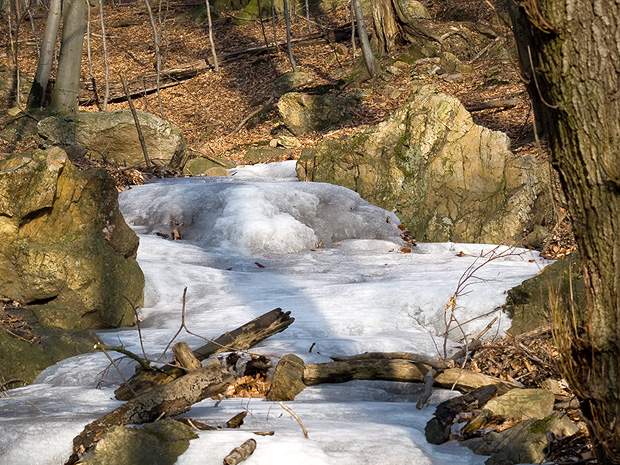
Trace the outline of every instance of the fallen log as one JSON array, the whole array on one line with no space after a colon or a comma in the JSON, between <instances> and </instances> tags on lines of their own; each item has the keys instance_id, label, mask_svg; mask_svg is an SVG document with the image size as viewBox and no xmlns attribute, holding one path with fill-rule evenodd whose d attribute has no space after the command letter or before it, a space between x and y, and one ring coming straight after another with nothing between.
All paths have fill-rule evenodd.
<instances>
[{"instance_id":1,"label":"fallen log","mask_svg":"<svg viewBox=\"0 0 620 465\"><path fill-rule=\"evenodd\" d=\"M206 60L197 60L176 68L170 68L161 70L159 80L159 88L161 89L177 85L184 81L204 73L212 68ZM148 72L140 76L130 80L127 84L129 95L132 97L140 96L157 91L157 72ZM79 98L80 105L91 105L96 103L94 87L101 88L101 83L86 81L82 81L80 85ZM117 101L126 99L125 93L121 82L110 82L110 90L109 101Z\"/></svg>"},{"instance_id":2,"label":"fallen log","mask_svg":"<svg viewBox=\"0 0 620 465\"><path fill-rule=\"evenodd\" d=\"M303 381L307 386L325 383L338 383L353 380L381 380L422 383L427 372L431 370L431 366L403 360L376 359L374 360L350 360L306 365L303 374ZM518 385L490 376L458 368L450 368L437 373L434 377L434 386L468 392L479 387L490 385L497 386L500 395L511 389L518 388Z\"/></svg>"},{"instance_id":3,"label":"fallen log","mask_svg":"<svg viewBox=\"0 0 620 465\"><path fill-rule=\"evenodd\" d=\"M403 352L364 352L366 353L349 356L335 356L329 357L336 361L364 360L381 359L399 359L422 363L424 364L440 370L454 367L454 362L445 362L425 356L413 353Z\"/></svg>"},{"instance_id":4,"label":"fallen log","mask_svg":"<svg viewBox=\"0 0 620 465\"><path fill-rule=\"evenodd\" d=\"M200 362L215 354L228 351L241 350L246 350L265 339L284 330L294 321L289 312L284 312L280 307L262 315L234 330L223 334L215 340L208 343L193 351L193 354ZM148 371L139 369L127 383L133 390L138 395L148 391L156 386L165 384L185 374L187 370L177 367L166 366L160 369ZM135 396L126 384L122 384L115 392L117 400L129 400Z\"/></svg>"},{"instance_id":5,"label":"fallen log","mask_svg":"<svg viewBox=\"0 0 620 465\"><path fill-rule=\"evenodd\" d=\"M249 439L239 446L235 448L224 458L223 463L225 465L236 465L248 459L253 453L256 448L257 442L253 439Z\"/></svg>"},{"instance_id":6,"label":"fallen log","mask_svg":"<svg viewBox=\"0 0 620 465\"><path fill-rule=\"evenodd\" d=\"M408 361L400 360L377 359L373 360L357 360L339 361L324 363L306 365L303 374L303 381L307 386L325 383L337 383L346 382L352 380L381 380L411 382L422 382L424 375L428 370L422 366Z\"/></svg>"},{"instance_id":7,"label":"fallen log","mask_svg":"<svg viewBox=\"0 0 620 465\"><path fill-rule=\"evenodd\" d=\"M188 411L192 405L208 397L224 392L234 378L219 361L215 360L204 367L190 373L165 385L158 387L127 402L111 412L89 424L83 430L73 441L73 453L64 465L72 465L77 463L84 454L88 452L105 433L113 426L123 426L129 424L139 424L153 421L164 416L170 417Z\"/></svg>"}]
</instances>

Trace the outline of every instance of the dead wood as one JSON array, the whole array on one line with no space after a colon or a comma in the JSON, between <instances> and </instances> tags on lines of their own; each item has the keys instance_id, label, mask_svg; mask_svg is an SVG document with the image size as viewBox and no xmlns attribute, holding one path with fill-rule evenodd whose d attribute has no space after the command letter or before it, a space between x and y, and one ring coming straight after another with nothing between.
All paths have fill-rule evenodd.
<instances>
[{"instance_id":1,"label":"dead wood","mask_svg":"<svg viewBox=\"0 0 620 465\"><path fill-rule=\"evenodd\" d=\"M123 426L129 424L139 424L153 421L164 416L173 416L188 411L194 403L223 392L235 378L215 359L204 367L162 386L156 388L129 401L102 417L87 425L81 433L73 440L73 453L65 465L72 465L78 462L81 456L93 447L97 441L113 426Z\"/></svg>"},{"instance_id":2,"label":"dead wood","mask_svg":"<svg viewBox=\"0 0 620 465\"><path fill-rule=\"evenodd\" d=\"M161 89L174 86L194 77L204 73L212 68L205 60L196 60L181 67L164 69L160 71L159 82L159 88ZM157 72L149 72L127 82L128 92L131 97L141 96L157 91ZM79 99L80 105L91 105L95 103L95 97L93 83L89 81L83 81L80 86ZM110 92L109 101L119 101L127 99L124 91L122 82L110 82Z\"/></svg>"},{"instance_id":3,"label":"dead wood","mask_svg":"<svg viewBox=\"0 0 620 465\"><path fill-rule=\"evenodd\" d=\"M441 444L445 442L449 439L451 428L454 418L462 412L469 411L482 408L489 400L496 396L498 390L496 386L485 386L476 389L466 394L443 402L437 406L434 417L428 422L425 431L427 441L432 444Z\"/></svg>"},{"instance_id":4,"label":"dead wood","mask_svg":"<svg viewBox=\"0 0 620 465\"><path fill-rule=\"evenodd\" d=\"M402 360L374 359L372 360L357 360L339 361L317 364L310 364L305 366L303 377L303 381L307 386L325 383L336 383L345 382L356 379L361 380L383 380L409 382L422 382L424 375L428 370L421 365Z\"/></svg>"},{"instance_id":5,"label":"dead wood","mask_svg":"<svg viewBox=\"0 0 620 465\"><path fill-rule=\"evenodd\" d=\"M199 361L205 360L210 356L218 353L235 350L246 350L265 339L284 330L294 321L289 312L284 312L279 307L260 316L231 332L227 332L192 352ZM185 374L185 370L177 367L166 366L161 369L148 371L140 370L129 380L129 384L138 395L148 391L156 386L167 383ZM127 400L133 397L130 388L123 384L115 391L115 395L118 400Z\"/></svg>"},{"instance_id":6,"label":"dead wood","mask_svg":"<svg viewBox=\"0 0 620 465\"><path fill-rule=\"evenodd\" d=\"M381 359L399 359L422 363L424 364L440 370L450 368L454 366L454 362L450 363L442 361L429 357L413 353L401 352L391 352L387 353L375 352L366 352L366 353L349 356L335 356L329 357L336 361L362 360Z\"/></svg>"},{"instance_id":7,"label":"dead wood","mask_svg":"<svg viewBox=\"0 0 620 465\"><path fill-rule=\"evenodd\" d=\"M247 409L246 411L241 412L233 417L229 420L226 423L227 428L238 428L242 425L243 425L244 420L248 413Z\"/></svg>"},{"instance_id":8,"label":"dead wood","mask_svg":"<svg viewBox=\"0 0 620 465\"><path fill-rule=\"evenodd\" d=\"M186 342L179 342L172 347L172 350L175 356L176 361L180 366L188 371L193 371L198 369L201 367L201 363L196 357Z\"/></svg>"},{"instance_id":9,"label":"dead wood","mask_svg":"<svg viewBox=\"0 0 620 465\"><path fill-rule=\"evenodd\" d=\"M236 465L239 463L248 459L256 449L256 441L253 439L249 439L239 446L234 449L225 457L223 461L223 465Z\"/></svg>"},{"instance_id":10,"label":"dead wood","mask_svg":"<svg viewBox=\"0 0 620 465\"><path fill-rule=\"evenodd\" d=\"M427 365L403 360L375 359L373 360L352 360L306 365L303 376L304 383L309 386L324 383L339 383L356 379L361 380L382 380L420 383L424 381L424 377L432 368ZM501 395L511 389L520 387L515 384L490 376L458 368L450 368L435 374L433 386L468 392L479 387L490 385L496 385Z\"/></svg>"},{"instance_id":11,"label":"dead wood","mask_svg":"<svg viewBox=\"0 0 620 465\"><path fill-rule=\"evenodd\" d=\"M436 373L436 369L431 369L425 374L423 379L424 385L424 390L417 403L416 404L416 408L419 410L429 404L430 398L432 394L432 389L434 382L434 377Z\"/></svg>"},{"instance_id":12,"label":"dead wood","mask_svg":"<svg viewBox=\"0 0 620 465\"><path fill-rule=\"evenodd\" d=\"M291 39L290 43L300 46L307 46L327 42L329 43L342 41L350 39L351 29L351 25L347 24L339 27L326 33L322 32L307 35L299 38ZM229 53L223 55L223 63L234 61L239 57L245 55L257 55L266 53L272 48L280 48L287 45L287 41L281 41L265 45L251 47L233 52Z\"/></svg>"},{"instance_id":13,"label":"dead wood","mask_svg":"<svg viewBox=\"0 0 620 465\"><path fill-rule=\"evenodd\" d=\"M499 395L503 394L514 388L520 388L521 386L495 377L458 368L451 368L440 373L435 376L435 385L443 388L450 389L454 388L462 392L468 392L480 387L491 385L497 386Z\"/></svg>"}]
</instances>

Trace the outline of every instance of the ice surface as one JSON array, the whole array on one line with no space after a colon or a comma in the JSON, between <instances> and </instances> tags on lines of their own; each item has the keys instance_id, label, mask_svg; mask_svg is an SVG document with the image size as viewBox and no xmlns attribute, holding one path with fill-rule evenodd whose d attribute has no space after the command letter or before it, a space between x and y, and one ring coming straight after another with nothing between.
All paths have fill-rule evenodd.
<instances>
[{"instance_id":1,"label":"ice surface","mask_svg":"<svg viewBox=\"0 0 620 465\"><path fill-rule=\"evenodd\" d=\"M239 168L228 178L170 179L132 188L119 196L123 213L140 237L138 259L146 278L145 305L140 314L143 341L148 357L158 358L180 325L183 289L187 286L186 325L194 332L211 339L279 306L296 318L288 329L252 349L273 358L293 352L309 363L330 361L329 355L346 355L369 351L410 351L437 357L443 343L444 310L464 272L487 261L481 254L498 254L506 248L475 244L419 244L410 254L402 254L396 216L362 201L356 193L334 185L294 182L294 163ZM178 461L178 465L219 464L230 450L253 436L259 445L247 465L305 464L430 464L479 465L485 460L456 445L432 446L425 442L423 429L434 409L415 410L419 386L377 381L357 381L338 385L323 385L305 389L290 406L302 419L311 437L305 440L296 421L277 404L255 399L229 399L216 406L214 400L203 401L185 415L212 424L223 423L244 409L250 412L240 430L202 432ZM88 423L121 404L113 399L113 389L122 379L113 369L104 373L108 362L103 354L88 354L66 360L44 371L31 386L9 391L8 398L0 399L0 465L60 465L69 457L72 438ZM472 335L499 316L488 336L500 334L510 325L506 316L494 310L505 301L505 291L537 273L546 263L534 253L520 250L482 266L470 281L467 294L458 298L457 318ZM103 341L141 353L140 341L135 327L99 332ZM183 332L179 337L195 349L204 342ZM169 234L176 227L183 239L175 242L155 233ZM454 394L438 389L432 400L438 402ZM133 363L120 364L124 377L133 373ZM252 431L275 430L274 436L254 436ZM460 334L452 330L451 338L458 341ZM459 344L449 342L450 351Z\"/></svg>"}]
</instances>

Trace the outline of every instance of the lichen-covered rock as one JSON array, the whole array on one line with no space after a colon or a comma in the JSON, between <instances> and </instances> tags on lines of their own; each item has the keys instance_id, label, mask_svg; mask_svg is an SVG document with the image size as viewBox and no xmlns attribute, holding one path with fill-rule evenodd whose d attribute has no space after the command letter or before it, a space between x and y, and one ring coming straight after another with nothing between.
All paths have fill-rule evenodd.
<instances>
[{"instance_id":1,"label":"lichen-covered rock","mask_svg":"<svg viewBox=\"0 0 620 465\"><path fill-rule=\"evenodd\" d=\"M69 318L58 319L57 310L45 310L42 316L66 328L74 324L79 328L104 328L131 325L134 320L134 308L142 305L144 277L135 259L139 240L125 222L118 208L117 193L114 182L103 170L78 171L61 148L53 148L46 151L38 150L28 155L18 155L0 162L0 280L0 293L14 300L29 304L51 304L71 309L72 313Z\"/></svg>"},{"instance_id":2,"label":"lichen-covered rock","mask_svg":"<svg viewBox=\"0 0 620 465\"><path fill-rule=\"evenodd\" d=\"M518 335L552 322L554 309L550 307L552 301L560 308L569 308L573 305L577 326L581 327L584 322L580 321L581 316L586 314L585 310L587 305L586 293L579 252L576 251L548 266L538 275L525 281L520 285L508 291L506 303L503 307L512 320L512 325L509 331L512 335Z\"/></svg>"},{"instance_id":3,"label":"lichen-covered rock","mask_svg":"<svg viewBox=\"0 0 620 465\"><path fill-rule=\"evenodd\" d=\"M184 175L199 176L204 175L209 169L216 168L227 169L234 168L235 164L227 160L221 159L214 157L210 159L202 157L197 157L189 160L185 165L183 172Z\"/></svg>"},{"instance_id":4,"label":"lichen-covered rock","mask_svg":"<svg viewBox=\"0 0 620 465\"><path fill-rule=\"evenodd\" d=\"M502 395L490 400L484 407L480 413L466 424L462 432L467 435L484 428L493 420L499 418L518 420L541 419L545 418L552 414L555 400L555 396L551 391L544 389L513 389Z\"/></svg>"},{"instance_id":5,"label":"lichen-covered rock","mask_svg":"<svg viewBox=\"0 0 620 465\"><path fill-rule=\"evenodd\" d=\"M145 166L145 160L132 114L127 109L111 112L81 112L63 117L48 117L39 122L38 127L39 136L45 146L76 146L86 151L89 156L131 166ZM187 159L186 147L182 132L169 122L149 113L138 111L138 117L150 159L154 163L182 169Z\"/></svg>"},{"instance_id":6,"label":"lichen-covered rock","mask_svg":"<svg viewBox=\"0 0 620 465\"><path fill-rule=\"evenodd\" d=\"M304 72L297 72L292 72L284 73L274 80L273 85L272 94L278 97L286 93L293 91L298 88L311 83L315 79L315 74Z\"/></svg>"},{"instance_id":7,"label":"lichen-covered rock","mask_svg":"<svg viewBox=\"0 0 620 465\"><path fill-rule=\"evenodd\" d=\"M341 98L328 94L322 94L316 95L297 92L288 92L279 99L277 105L279 112L283 119L285 126L295 135L300 135L306 132L313 131L320 131L342 123L350 119L350 107L355 103L353 99L347 99Z\"/></svg>"},{"instance_id":8,"label":"lichen-covered rock","mask_svg":"<svg viewBox=\"0 0 620 465\"><path fill-rule=\"evenodd\" d=\"M566 415L559 412L555 412L544 419L532 419L523 421L512 427L499 433L492 432L482 437L463 441L462 445L469 447L477 454L491 456L486 460L485 465L512 465L522 463L541 463L545 460L547 451L552 438L557 439L571 435L577 432L578 428Z\"/></svg>"},{"instance_id":9,"label":"lichen-covered rock","mask_svg":"<svg viewBox=\"0 0 620 465\"><path fill-rule=\"evenodd\" d=\"M117 426L112 428L98 442L93 456L81 463L85 465L171 465L175 463L178 457L186 451L189 446L189 441L198 437L188 426L178 421L170 419L166 419L136 427L127 427Z\"/></svg>"},{"instance_id":10,"label":"lichen-covered rock","mask_svg":"<svg viewBox=\"0 0 620 465\"><path fill-rule=\"evenodd\" d=\"M551 209L548 197L549 167L529 157L517 157L510 150L510 142L506 135L474 124L470 115L458 100L428 85L420 85L413 90L409 101L384 122L360 132L357 136L325 141L312 151L306 150L297 164L298 177L302 180L335 183L355 190L365 199L397 214L419 240L500 243L521 239L523 233L541 220L541 213Z\"/></svg>"}]
</instances>

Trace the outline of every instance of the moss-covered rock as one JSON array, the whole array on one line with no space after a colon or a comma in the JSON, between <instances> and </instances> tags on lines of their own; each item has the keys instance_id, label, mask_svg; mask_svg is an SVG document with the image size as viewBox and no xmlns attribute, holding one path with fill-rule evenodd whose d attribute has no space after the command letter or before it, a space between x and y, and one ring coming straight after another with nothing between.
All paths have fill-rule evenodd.
<instances>
[{"instance_id":1,"label":"moss-covered rock","mask_svg":"<svg viewBox=\"0 0 620 465\"><path fill-rule=\"evenodd\" d=\"M214 168L229 169L234 168L235 164L227 160L217 158L211 159L200 157L189 159L183 170L183 174L187 175L196 176L204 175L207 170Z\"/></svg>"},{"instance_id":2,"label":"moss-covered rock","mask_svg":"<svg viewBox=\"0 0 620 465\"><path fill-rule=\"evenodd\" d=\"M165 419L137 427L123 427L119 426L111 428L97 444L94 455L82 463L86 465L171 465L175 463L178 457L186 451L189 446L189 441L198 437L188 426L176 420Z\"/></svg>"},{"instance_id":3,"label":"moss-covered rock","mask_svg":"<svg viewBox=\"0 0 620 465\"><path fill-rule=\"evenodd\" d=\"M103 170L80 171L71 163L62 149L53 148L46 151L38 150L30 154L14 156L0 162L0 270L0 294L20 302L31 304L51 303L57 306L71 308L72 314L59 323L58 315L52 317L49 309L42 312L43 320L56 321L52 326L86 328L104 328L131 325L134 320L134 308L142 305L144 277L135 259L139 240L125 222L118 208L117 193L114 181Z\"/></svg>"},{"instance_id":4,"label":"moss-covered rock","mask_svg":"<svg viewBox=\"0 0 620 465\"><path fill-rule=\"evenodd\" d=\"M510 150L510 142L505 134L475 125L470 115L458 100L428 85L420 85L413 89L410 100L384 122L360 132L356 136L324 141L314 151L305 151L297 164L298 177L302 180L334 183L357 191L364 199L398 214L418 240L499 243L520 240L524 232L540 221L551 204L548 198L549 166L538 162L530 157L516 157Z\"/></svg>"},{"instance_id":5,"label":"moss-covered rock","mask_svg":"<svg viewBox=\"0 0 620 465\"><path fill-rule=\"evenodd\" d=\"M557 307L568 308L573 305L577 310L574 317L579 319L579 315L584 315L587 304L585 286L583 278L580 256L578 252L574 252L547 267L537 276L527 280L509 291L504 309L513 321L509 333L516 335L529 331L553 321L554 310L552 304ZM577 321L578 328L585 322Z\"/></svg>"},{"instance_id":6,"label":"moss-covered rock","mask_svg":"<svg viewBox=\"0 0 620 465\"><path fill-rule=\"evenodd\" d=\"M132 114L128 109L110 112L81 112L63 117L47 117L38 123L38 132L43 145L64 147L76 146L86 151L89 156L131 166L145 166L145 160ZM186 146L182 132L169 122L149 113L138 111L138 116L150 159L154 163L182 169L187 159Z\"/></svg>"},{"instance_id":7,"label":"moss-covered rock","mask_svg":"<svg viewBox=\"0 0 620 465\"><path fill-rule=\"evenodd\" d=\"M313 131L320 131L342 123L350 119L350 108L357 102L353 99L348 99L340 98L330 94L322 94L316 95L297 92L290 92L285 94L278 100L277 107L286 127L295 135L300 135L306 132Z\"/></svg>"},{"instance_id":8,"label":"moss-covered rock","mask_svg":"<svg viewBox=\"0 0 620 465\"><path fill-rule=\"evenodd\" d=\"M555 412L544 419L529 419L499 433L492 432L481 437L463 441L462 445L469 447L477 454L491 456L486 460L485 465L510 465L522 463L540 463L544 461L552 439L559 439L576 433L578 428L566 415L559 412Z\"/></svg>"},{"instance_id":9,"label":"moss-covered rock","mask_svg":"<svg viewBox=\"0 0 620 465\"><path fill-rule=\"evenodd\" d=\"M0 378L5 380L18 379L30 384L38 374L46 368L66 358L84 353L94 351L93 347L99 340L92 332L84 330L57 330L34 324L32 329L36 332L37 338L30 341L19 338L0 327Z\"/></svg>"}]
</instances>

